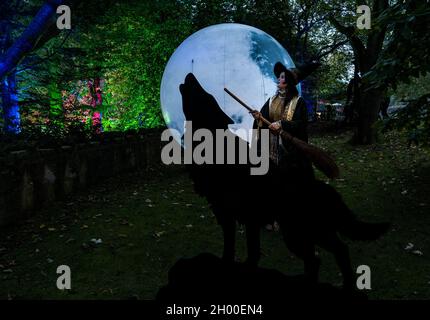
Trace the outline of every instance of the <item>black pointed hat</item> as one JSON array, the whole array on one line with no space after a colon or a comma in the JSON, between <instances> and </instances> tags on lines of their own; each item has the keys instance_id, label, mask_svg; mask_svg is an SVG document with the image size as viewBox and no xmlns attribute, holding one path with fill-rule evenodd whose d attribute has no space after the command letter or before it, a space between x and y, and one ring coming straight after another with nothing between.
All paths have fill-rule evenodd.
<instances>
[{"instance_id":1,"label":"black pointed hat","mask_svg":"<svg viewBox=\"0 0 430 320\"><path fill-rule=\"evenodd\" d=\"M318 68L321 64L322 63L316 62L312 62L293 68L289 69L284 66L281 62L277 62L274 67L274 73L277 79L283 71L284 72L285 72L287 77L289 76L293 78L295 83L297 84L307 77L309 75Z\"/></svg>"}]
</instances>

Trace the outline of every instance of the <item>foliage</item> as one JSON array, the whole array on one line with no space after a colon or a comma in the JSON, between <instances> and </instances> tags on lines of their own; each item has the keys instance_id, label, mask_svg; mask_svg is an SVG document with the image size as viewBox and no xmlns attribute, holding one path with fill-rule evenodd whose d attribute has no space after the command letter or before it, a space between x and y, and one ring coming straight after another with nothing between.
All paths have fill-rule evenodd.
<instances>
[{"instance_id":1,"label":"foliage","mask_svg":"<svg viewBox=\"0 0 430 320\"><path fill-rule=\"evenodd\" d=\"M427 1L399 1L384 11L375 21L375 25L388 25L387 38L385 42L385 48L375 65L365 76L374 86L391 86L394 90L399 83L409 83L410 79L414 77L424 76L430 69L430 54L428 49L430 45L430 34L427 32L430 25L430 8Z\"/></svg>"},{"instance_id":2,"label":"foliage","mask_svg":"<svg viewBox=\"0 0 430 320\"><path fill-rule=\"evenodd\" d=\"M428 73L424 76L422 76L415 78L411 78L409 83L404 82L397 85L395 90L390 88L389 94L393 96L393 100L397 102L398 101L406 101L414 99L417 99L422 96L426 94L430 93L430 85L429 87L430 79L430 73Z\"/></svg>"},{"instance_id":3,"label":"foliage","mask_svg":"<svg viewBox=\"0 0 430 320\"><path fill-rule=\"evenodd\" d=\"M258 1L252 0L162 0L154 2L149 0L120 2L113 0L71 0L73 16L72 30L59 32L49 28L33 50L20 63L16 69L23 130L33 130L31 126L38 126L42 132L51 130L48 126L67 132L69 126L82 127L90 131L89 120L81 121L88 113L101 112L104 131L110 131L162 126L163 122L159 102L159 89L163 71L168 59L178 45L193 32L208 25L225 22L236 22L252 25L271 34L289 51L296 63L302 63L314 59L321 59L323 65L305 84L311 91L310 96L328 99L342 100L353 68L352 60L354 52L346 42L344 35L336 30L328 19L333 14L339 22L345 25L355 25L356 16L356 1L297 0L293 1L269 0ZM355 30L354 35L364 43L371 34L386 26L387 30L383 52L365 78L376 86L389 85L393 87L429 70L428 56L429 32L423 32L428 24L429 9L425 2L401 1L390 1L390 6L372 21L372 30ZM1 4L3 14L0 18L10 20L13 27L12 33L14 40L20 35L44 2L40 0L29 3L16 0ZM102 89L103 102L90 108L85 104L86 84L99 78L105 83ZM69 99L74 96L76 100L72 111ZM72 125L72 115L80 124Z\"/></svg>"},{"instance_id":4,"label":"foliage","mask_svg":"<svg viewBox=\"0 0 430 320\"><path fill-rule=\"evenodd\" d=\"M429 103L430 89L428 82L430 75L430 54L428 49L430 45L430 35L427 31L430 25L430 8L427 1L400 1L383 12L375 23L389 25L388 34L385 50L373 68L364 76L374 87L381 86L390 86L392 91L398 99L408 102L407 106L396 113L395 118L388 121L385 125L386 130L395 128L405 130L411 139L428 145L430 138L430 112Z\"/></svg>"},{"instance_id":5,"label":"foliage","mask_svg":"<svg viewBox=\"0 0 430 320\"><path fill-rule=\"evenodd\" d=\"M340 50L333 53L324 58L324 62L318 71L318 82L319 94L322 99L328 99L343 100L346 96L346 88L350 79L348 78L352 75L349 74L351 57L351 52Z\"/></svg>"},{"instance_id":6,"label":"foliage","mask_svg":"<svg viewBox=\"0 0 430 320\"><path fill-rule=\"evenodd\" d=\"M400 129L405 131L408 133L410 142L420 143L427 146L430 146L430 93L423 95L416 99L412 99L404 108L398 109L393 117L387 120L384 127L385 130Z\"/></svg>"},{"instance_id":7,"label":"foliage","mask_svg":"<svg viewBox=\"0 0 430 320\"><path fill-rule=\"evenodd\" d=\"M94 0L88 2L76 0L70 2L73 15L72 30L53 33L49 28L42 37L48 39L44 42L39 41L34 50L25 57L16 68L19 86L19 100L23 130L43 132L59 130L65 132L79 128L89 130L87 118L99 112L103 115L103 124L106 130L126 130L132 128L161 126L163 122L159 102L159 89L164 66L176 47L190 32L184 9L178 6L175 1L159 1L155 4L151 1L130 1L126 4L111 0L106 1ZM18 6L19 1L13 1L2 6L8 19L15 16L13 34L15 38L19 35L43 2ZM102 92L104 103L91 103L95 95L84 88L92 81L96 81L100 77L105 84Z\"/></svg>"},{"instance_id":8,"label":"foliage","mask_svg":"<svg viewBox=\"0 0 430 320\"><path fill-rule=\"evenodd\" d=\"M236 22L249 24L261 28L275 37L293 54L293 59L304 60L318 53L316 42L325 38L317 35L316 31L325 24L318 14L318 7L312 6L313 1L306 0L288 3L281 1L224 0L194 1L169 0L153 2L149 1L130 1L126 3L111 1L92 0L87 3L75 0L72 6L74 17L72 30L61 32L34 50L18 68L20 85L20 100L24 130L32 130L31 126L38 126L43 131L47 131L52 124L65 132L70 125L70 116L85 112L85 103L81 103L85 95L85 82L99 77L104 79L103 96L103 103L92 108L90 112L101 112L104 130L125 130L133 128L162 126L163 122L159 102L159 88L164 67L168 59L178 45L193 32L208 25L225 22ZM330 69L346 71L346 66L338 67L339 61L346 61L330 58ZM73 104L73 113L70 108L69 98L74 96L79 103ZM333 85L336 80L326 82Z\"/></svg>"},{"instance_id":9,"label":"foliage","mask_svg":"<svg viewBox=\"0 0 430 320\"><path fill-rule=\"evenodd\" d=\"M164 69L168 59L175 49L189 34L190 26L186 19L181 17L181 9L171 2L160 2L156 5L152 5L147 1L142 2L137 1L124 4L116 4L118 10L112 10L106 13L95 27L86 34L86 47L97 51L97 59L93 64L101 69L105 79L103 127L106 130L123 130L163 126L163 121L159 100L159 90Z\"/></svg>"}]
</instances>

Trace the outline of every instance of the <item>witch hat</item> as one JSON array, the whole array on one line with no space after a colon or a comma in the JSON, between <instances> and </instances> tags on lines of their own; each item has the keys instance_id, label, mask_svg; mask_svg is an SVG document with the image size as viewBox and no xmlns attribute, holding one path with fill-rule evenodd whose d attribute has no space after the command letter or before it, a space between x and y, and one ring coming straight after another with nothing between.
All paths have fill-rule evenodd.
<instances>
[{"instance_id":1,"label":"witch hat","mask_svg":"<svg viewBox=\"0 0 430 320\"><path fill-rule=\"evenodd\" d=\"M298 66L294 68L289 69L284 66L281 62L277 62L274 67L274 73L277 79L283 71L284 72L285 72L288 78L288 75L294 79L295 84L298 84L300 82L317 69L321 64L322 63L316 62L312 62Z\"/></svg>"}]
</instances>

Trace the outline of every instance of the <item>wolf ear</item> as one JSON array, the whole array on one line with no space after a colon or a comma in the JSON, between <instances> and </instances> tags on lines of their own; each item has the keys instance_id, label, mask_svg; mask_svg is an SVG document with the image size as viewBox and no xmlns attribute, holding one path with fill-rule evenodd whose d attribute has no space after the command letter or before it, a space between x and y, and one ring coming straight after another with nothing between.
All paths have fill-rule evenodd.
<instances>
[{"instance_id":1,"label":"wolf ear","mask_svg":"<svg viewBox=\"0 0 430 320\"><path fill-rule=\"evenodd\" d=\"M229 124L233 124L234 122L220 107L214 96L207 92L201 85L193 73L188 73L184 80L184 84L180 84L179 89L182 96L183 108L184 116L185 114L187 120L200 121L198 122L208 127L217 128L226 128Z\"/></svg>"}]
</instances>

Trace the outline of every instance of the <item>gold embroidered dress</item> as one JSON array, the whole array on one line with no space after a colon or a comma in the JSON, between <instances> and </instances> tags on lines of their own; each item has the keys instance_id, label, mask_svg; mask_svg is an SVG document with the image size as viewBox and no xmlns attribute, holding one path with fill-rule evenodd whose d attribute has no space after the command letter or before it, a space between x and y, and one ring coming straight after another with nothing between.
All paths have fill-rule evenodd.
<instances>
[{"instance_id":1,"label":"gold embroidered dress","mask_svg":"<svg viewBox=\"0 0 430 320\"><path fill-rule=\"evenodd\" d=\"M279 122L280 125L282 120L291 121L297 104L298 97L293 97L287 105L285 103L286 96L285 91L278 91L276 95L271 98L269 104L269 121L274 122ZM282 140L279 135L271 133L269 135L270 142L269 153L270 158L275 164L279 164L280 158L280 147L285 153L286 150L282 143Z\"/></svg>"},{"instance_id":2,"label":"gold embroidered dress","mask_svg":"<svg viewBox=\"0 0 430 320\"><path fill-rule=\"evenodd\" d=\"M267 100L267 101L260 111L263 117L267 119L272 123L277 121L281 126L283 131L287 132L293 136L306 142L308 140L306 127L307 125L307 111L305 101L299 96L294 96L290 98L283 93L278 91L274 96ZM293 145L278 135L269 133L269 156L271 165L269 171L278 176L280 174L286 178L287 175L290 182L314 179L314 176L311 162L307 159L305 155ZM261 148L260 129L265 129L269 127L261 121L254 121L253 128L257 130L251 146L257 148L257 152L261 152Z\"/></svg>"}]
</instances>

